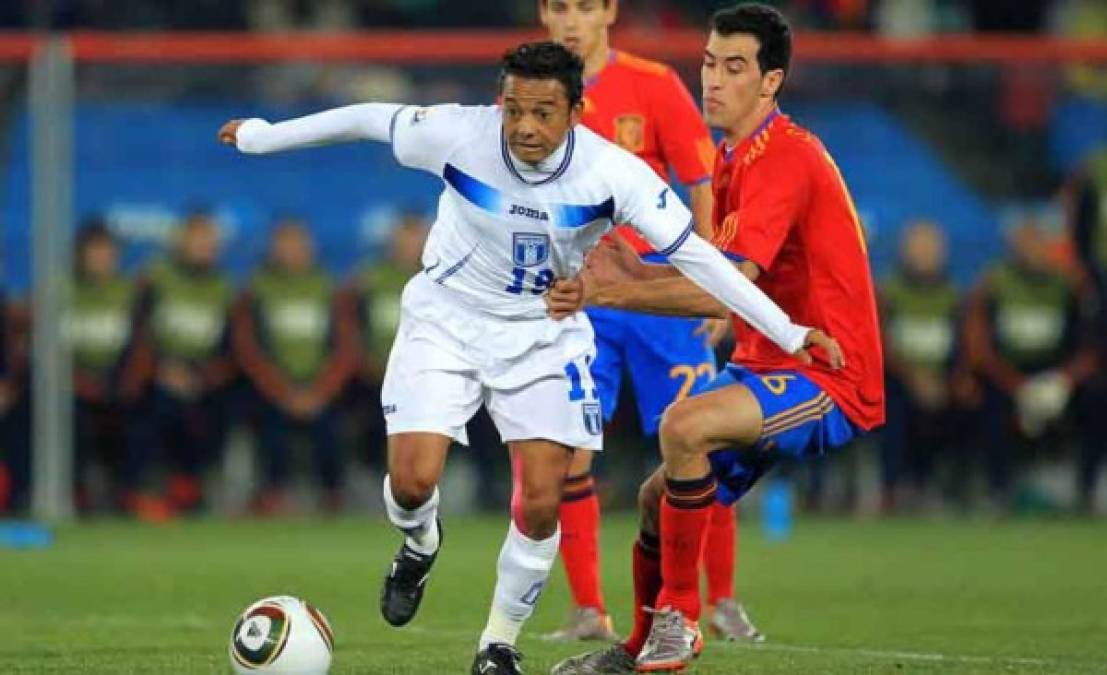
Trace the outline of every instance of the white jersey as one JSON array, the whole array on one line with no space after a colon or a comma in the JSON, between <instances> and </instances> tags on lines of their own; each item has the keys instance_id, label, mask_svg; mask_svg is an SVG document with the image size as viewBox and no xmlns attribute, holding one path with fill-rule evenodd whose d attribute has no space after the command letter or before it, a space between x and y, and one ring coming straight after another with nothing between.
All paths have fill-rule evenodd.
<instances>
[{"instance_id":1,"label":"white jersey","mask_svg":"<svg viewBox=\"0 0 1107 675\"><path fill-rule=\"evenodd\" d=\"M402 164L438 175L445 183L436 218L423 254L425 271L436 283L455 291L474 308L507 319L542 319L548 314L542 297L555 279L574 277L582 268L585 255L616 222L632 224L662 255L678 248L692 232L692 214L644 162L584 127L571 130L562 146L538 167L525 165L512 156L503 133L500 107L439 106L401 108L392 119L391 138L395 156Z\"/></svg>"}]
</instances>

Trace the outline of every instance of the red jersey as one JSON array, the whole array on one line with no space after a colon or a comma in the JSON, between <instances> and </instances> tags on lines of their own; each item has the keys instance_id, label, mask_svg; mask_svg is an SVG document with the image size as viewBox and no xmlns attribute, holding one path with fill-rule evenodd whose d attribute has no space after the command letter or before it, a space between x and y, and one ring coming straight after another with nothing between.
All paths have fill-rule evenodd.
<instances>
[{"instance_id":1,"label":"red jersey","mask_svg":"<svg viewBox=\"0 0 1107 675\"><path fill-rule=\"evenodd\" d=\"M752 260L763 270L756 284L798 324L821 328L841 343L846 367L834 372L815 353L815 364L807 367L735 316L737 346L731 360L756 372L781 369L799 370L826 391L850 420L866 431L883 423L885 415L882 350L874 289L863 230L840 171L818 138L778 112L774 112L754 134L729 151L720 145L713 174L715 244L732 258Z\"/></svg>"},{"instance_id":2,"label":"red jersey","mask_svg":"<svg viewBox=\"0 0 1107 675\"><path fill-rule=\"evenodd\" d=\"M688 186L710 180L715 147L698 106L676 73L668 66L612 50L609 63L585 85L583 124L596 133L635 154L649 164L663 179L668 180L670 166L680 182ZM651 252L651 247L629 227L620 227L618 231L641 253Z\"/></svg>"}]
</instances>

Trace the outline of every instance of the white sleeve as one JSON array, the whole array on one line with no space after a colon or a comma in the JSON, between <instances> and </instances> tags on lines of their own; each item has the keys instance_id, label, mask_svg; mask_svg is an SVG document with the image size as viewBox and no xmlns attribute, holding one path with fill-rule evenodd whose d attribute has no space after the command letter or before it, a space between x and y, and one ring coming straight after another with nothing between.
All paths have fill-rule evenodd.
<instances>
[{"instance_id":1,"label":"white sleeve","mask_svg":"<svg viewBox=\"0 0 1107 675\"><path fill-rule=\"evenodd\" d=\"M488 108L447 104L427 107L405 107L398 112L392 122L390 136L395 157L404 166L423 170L441 176L446 162L456 147L467 139L472 140L471 128L481 112Z\"/></svg>"},{"instance_id":2,"label":"white sleeve","mask_svg":"<svg viewBox=\"0 0 1107 675\"><path fill-rule=\"evenodd\" d=\"M787 352L793 353L802 348L810 329L793 323L779 307L714 247L694 233L694 222L691 213L667 184L641 160L627 153L621 153L609 163L616 168L612 175L616 177L616 221L630 224L660 253L682 273Z\"/></svg>"},{"instance_id":3,"label":"white sleeve","mask_svg":"<svg viewBox=\"0 0 1107 675\"><path fill-rule=\"evenodd\" d=\"M383 103L365 103L338 108L274 124L259 118L247 119L239 128L236 135L236 147L242 152L250 154L260 154L339 143L362 141L388 142L391 136L390 131L396 115L404 108L400 105Z\"/></svg>"},{"instance_id":4,"label":"white sleeve","mask_svg":"<svg viewBox=\"0 0 1107 675\"><path fill-rule=\"evenodd\" d=\"M616 205L615 222L629 224L639 232L653 247L656 251L664 255L677 248L693 232L694 220L690 211L668 185L642 160L620 149L612 149L611 156L607 164L615 181L614 197Z\"/></svg>"},{"instance_id":5,"label":"white sleeve","mask_svg":"<svg viewBox=\"0 0 1107 675\"><path fill-rule=\"evenodd\" d=\"M768 337L786 352L792 354L803 347L810 328L794 324L786 313L758 287L743 274L714 247L693 232L672 251L667 254L670 262L683 274L720 301L754 328Z\"/></svg>"}]
</instances>

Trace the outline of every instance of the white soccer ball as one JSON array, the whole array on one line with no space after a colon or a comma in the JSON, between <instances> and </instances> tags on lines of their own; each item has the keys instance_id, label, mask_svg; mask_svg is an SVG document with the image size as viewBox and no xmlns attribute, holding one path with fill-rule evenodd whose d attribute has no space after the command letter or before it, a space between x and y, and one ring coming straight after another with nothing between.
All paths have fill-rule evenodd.
<instances>
[{"instance_id":1,"label":"white soccer ball","mask_svg":"<svg viewBox=\"0 0 1107 675\"><path fill-rule=\"evenodd\" d=\"M260 600L247 608L235 623L230 640L229 654L233 670L240 675L326 675L331 665L333 646L333 631L324 615L305 601L291 596L275 596Z\"/></svg>"}]
</instances>

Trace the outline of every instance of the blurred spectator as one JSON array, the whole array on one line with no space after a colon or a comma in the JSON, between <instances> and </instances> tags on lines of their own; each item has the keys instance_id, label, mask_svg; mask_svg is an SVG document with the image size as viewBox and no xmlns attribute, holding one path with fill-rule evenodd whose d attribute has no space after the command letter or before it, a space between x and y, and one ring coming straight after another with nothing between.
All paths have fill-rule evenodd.
<instances>
[{"instance_id":1,"label":"blurred spectator","mask_svg":"<svg viewBox=\"0 0 1107 675\"><path fill-rule=\"evenodd\" d=\"M987 455L989 489L999 507L1010 506L1013 460L1019 444L1036 442L1069 411L1073 392L1082 386L1095 369L1094 361L1084 343L1082 306L1079 291L1071 279L1056 269L1051 259L1049 241L1033 219L1024 219L1009 232L1010 256L989 269L971 298L966 329L967 357L985 382L986 392L978 445Z\"/></svg>"},{"instance_id":2,"label":"blurred spectator","mask_svg":"<svg viewBox=\"0 0 1107 675\"><path fill-rule=\"evenodd\" d=\"M886 510L893 510L911 497L923 497L930 478L935 460L947 453L963 433L964 425L956 418L964 412L958 390L963 390L965 373L954 374L958 354L957 345L961 307L961 295L948 276L945 233L936 223L919 221L904 227L898 269L880 285L884 325L887 384L887 424L881 436L882 462L882 504Z\"/></svg>"},{"instance_id":3,"label":"blurred spectator","mask_svg":"<svg viewBox=\"0 0 1107 675\"><path fill-rule=\"evenodd\" d=\"M421 254L429 228L424 218L415 212L401 216L393 230L387 259L364 264L347 287L343 303L358 331L358 346L352 396L353 417L363 429L368 441L371 465L382 467L386 445L385 421L381 408L380 392L388 356L400 322L400 301L403 289L409 280L422 269Z\"/></svg>"},{"instance_id":4,"label":"blurred spectator","mask_svg":"<svg viewBox=\"0 0 1107 675\"><path fill-rule=\"evenodd\" d=\"M328 512L340 509L343 467L337 436L335 403L350 374L354 330L341 318L331 280L316 265L314 245L306 226L293 219L278 222L272 234L269 260L252 279L235 312L232 341L240 363L261 401L259 444L265 472L265 485L255 501L255 509L262 514L283 510L291 477L290 440L295 431L310 439L323 492L322 505Z\"/></svg>"},{"instance_id":5,"label":"blurred spectator","mask_svg":"<svg viewBox=\"0 0 1107 675\"><path fill-rule=\"evenodd\" d=\"M1095 317L1094 324L1096 367L1078 411L1082 438L1082 455L1079 468L1077 489L1080 509L1090 512L1094 507L1096 486L1107 439L1107 375L1103 367L1107 362L1107 146L1089 156L1072 181L1073 210L1071 226L1075 250L1093 290L1092 311Z\"/></svg>"},{"instance_id":6,"label":"blurred spectator","mask_svg":"<svg viewBox=\"0 0 1107 675\"><path fill-rule=\"evenodd\" d=\"M169 459L172 472L167 489L171 505L176 509L191 511L202 505L201 473L219 453L223 442L228 404L226 390L235 373L230 351L229 313L234 291L229 278L217 267L220 246L218 225L206 213L193 213L181 226L174 254L151 265L141 284L141 320L149 339L144 344L153 378L150 395L144 399L141 419L134 422L148 434L145 443Z\"/></svg>"},{"instance_id":7,"label":"blurred spectator","mask_svg":"<svg viewBox=\"0 0 1107 675\"><path fill-rule=\"evenodd\" d=\"M113 475L116 503L142 519L161 520L170 515L164 502L141 491L150 451L132 423L145 383L143 369L137 346L143 339L137 327L137 289L135 283L120 274L118 266L119 251L113 236L102 222L94 221L85 225L79 233L76 247L77 267L66 324L73 355L76 431L76 460L75 471L78 510L86 510L93 505L88 482L88 472L94 460L101 460Z\"/></svg>"},{"instance_id":8,"label":"blurred spectator","mask_svg":"<svg viewBox=\"0 0 1107 675\"><path fill-rule=\"evenodd\" d=\"M26 308L21 304L7 301L0 295L0 515L7 513L22 514L28 507L30 470L30 397L28 371L28 319Z\"/></svg>"}]
</instances>

